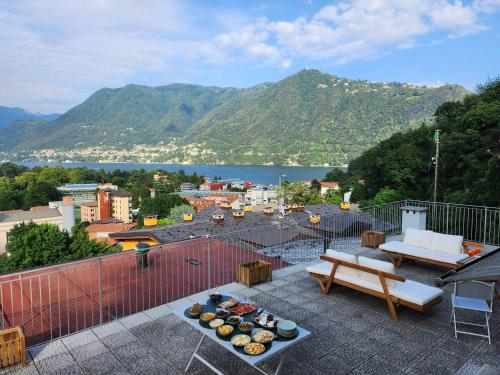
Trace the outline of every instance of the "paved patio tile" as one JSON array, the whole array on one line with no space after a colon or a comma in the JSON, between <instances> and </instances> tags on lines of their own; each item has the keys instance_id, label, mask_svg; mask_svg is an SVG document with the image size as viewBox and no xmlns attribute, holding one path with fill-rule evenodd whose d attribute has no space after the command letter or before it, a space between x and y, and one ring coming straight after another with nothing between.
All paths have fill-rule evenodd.
<instances>
[{"instance_id":1,"label":"paved patio tile","mask_svg":"<svg viewBox=\"0 0 500 375\"><path fill-rule=\"evenodd\" d=\"M295 361L291 356L287 356L281 368L281 374L294 375L310 374L314 372L310 367L302 363ZM275 355L257 366L270 374L274 374L281 359L283 355Z\"/></svg>"},{"instance_id":2,"label":"paved patio tile","mask_svg":"<svg viewBox=\"0 0 500 375\"><path fill-rule=\"evenodd\" d=\"M100 375L110 374L117 375L121 375L130 374L114 355L109 352L89 359L81 363L80 365L83 370L85 374Z\"/></svg>"},{"instance_id":3,"label":"paved patio tile","mask_svg":"<svg viewBox=\"0 0 500 375\"><path fill-rule=\"evenodd\" d=\"M75 360L70 353L64 353L62 354L58 354L43 358L44 359L35 359L34 361L35 365L40 373L41 374L50 374L60 370L67 367L77 365Z\"/></svg>"},{"instance_id":4,"label":"paved patio tile","mask_svg":"<svg viewBox=\"0 0 500 375\"><path fill-rule=\"evenodd\" d=\"M57 355L70 354L68 350L61 340L50 342L43 344L37 346L29 349L30 354L33 360L40 360Z\"/></svg>"},{"instance_id":5,"label":"paved patio tile","mask_svg":"<svg viewBox=\"0 0 500 375\"><path fill-rule=\"evenodd\" d=\"M395 357L394 361L388 362L386 360L377 358L376 357L372 357L353 370L352 374L356 374L387 375L394 375L401 374L402 368L394 366L394 363L398 361Z\"/></svg>"},{"instance_id":6,"label":"paved patio tile","mask_svg":"<svg viewBox=\"0 0 500 375\"><path fill-rule=\"evenodd\" d=\"M69 351L77 347L95 342L99 340L98 338L92 330L89 330L71 335L63 338L62 341Z\"/></svg>"},{"instance_id":7,"label":"paved patio tile","mask_svg":"<svg viewBox=\"0 0 500 375\"><path fill-rule=\"evenodd\" d=\"M123 324L126 328L130 329L138 326L145 323L150 322L154 319L151 318L147 315L143 313L137 313L120 319L119 322Z\"/></svg>"},{"instance_id":8,"label":"paved patio tile","mask_svg":"<svg viewBox=\"0 0 500 375\"><path fill-rule=\"evenodd\" d=\"M419 360L406 370L406 373L414 375L430 375L428 374L437 375L446 375L453 374L454 371L430 361L424 360Z\"/></svg>"},{"instance_id":9,"label":"paved patio tile","mask_svg":"<svg viewBox=\"0 0 500 375\"><path fill-rule=\"evenodd\" d=\"M177 372L171 368L171 366L158 357L151 348L144 344L139 342L135 342L113 349L113 353L132 374L176 374Z\"/></svg>"},{"instance_id":10,"label":"paved patio tile","mask_svg":"<svg viewBox=\"0 0 500 375\"><path fill-rule=\"evenodd\" d=\"M101 338L101 342L109 348L111 348L118 347L135 341L138 339L131 332L127 330L122 330L124 331L119 331L113 334L107 335L106 336Z\"/></svg>"},{"instance_id":11,"label":"paved patio tile","mask_svg":"<svg viewBox=\"0 0 500 375\"><path fill-rule=\"evenodd\" d=\"M81 369L79 365L74 364L60 369L49 374L52 375L83 375L84 373L82 369Z\"/></svg>"},{"instance_id":12,"label":"paved patio tile","mask_svg":"<svg viewBox=\"0 0 500 375\"><path fill-rule=\"evenodd\" d=\"M425 360L433 362L437 364L448 368L453 371L456 371L465 364L470 354L467 352L460 355L453 354L444 350L440 349L433 349L425 358Z\"/></svg>"},{"instance_id":13,"label":"paved patio tile","mask_svg":"<svg viewBox=\"0 0 500 375\"><path fill-rule=\"evenodd\" d=\"M97 337L100 338L106 337L106 336L114 334L121 331L125 331L126 327L118 321L114 321L94 328L92 330Z\"/></svg>"},{"instance_id":14,"label":"paved patio tile","mask_svg":"<svg viewBox=\"0 0 500 375\"><path fill-rule=\"evenodd\" d=\"M94 341L96 342L91 342L75 348L71 349L70 351L73 357L79 362L84 361L109 351L109 350L103 343L99 341Z\"/></svg>"},{"instance_id":15,"label":"paved patio tile","mask_svg":"<svg viewBox=\"0 0 500 375\"><path fill-rule=\"evenodd\" d=\"M166 305L162 305L145 311L143 312L152 319L156 319L161 317L172 313L172 309L168 306Z\"/></svg>"}]
</instances>

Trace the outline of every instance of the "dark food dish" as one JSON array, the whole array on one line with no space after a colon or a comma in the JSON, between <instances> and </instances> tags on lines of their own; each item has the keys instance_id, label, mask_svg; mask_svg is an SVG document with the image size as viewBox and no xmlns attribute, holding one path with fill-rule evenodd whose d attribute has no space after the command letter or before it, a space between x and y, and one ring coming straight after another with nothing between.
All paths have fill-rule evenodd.
<instances>
[{"instance_id":1,"label":"dark food dish","mask_svg":"<svg viewBox=\"0 0 500 375\"><path fill-rule=\"evenodd\" d=\"M229 315L229 311L225 309L217 309L216 312L217 317L220 318L224 318L228 316Z\"/></svg>"},{"instance_id":2,"label":"dark food dish","mask_svg":"<svg viewBox=\"0 0 500 375\"><path fill-rule=\"evenodd\" d=\"M210 300L215 303L219 302L222 298L222 295L219 293L212 293L214 294L210 294L209 297Z\"/></svg>"},{"instance_id":3,"label":"dark food dish","mask_svg":"<svg viewBox=\"0 0 500 375\"><path fill-rule=\"evenodd\" d=\"M202 321L208 323L208 322L216 317L215 313L210 312L206 312L206 313L201 314L200 319Z\"/></svg>"},{"instance_id":4,"label":"dark food dish","mask_svg":"<svg viewBox=\"0 0 500 375\"><path fill-rule=\"evenodd\" d=\"M234 315L227 317L227 323L234 326L239 325L242 321L243 320L240 316Z\"/></svg>"},{"instance_id":5,"label":"dark food dish","mask_svg":"<svg viewBox=\"0 0 500 375\"><path fill-rule=\"evenodd\" d=\"M243 303L229 309L230 312L237 315L244 315L252 312L257 310L258 306L254 304L244 303Z\"/></svg>"},{"instance_id":6,"label":"dark food dish","mask_svg":"<svg viewBox=\"0 0 500 375\"><path fill-rule=\"evenodd\" d=\"M198 316L200 315L202 311L202 307L199 303L195 303L193 306L188 309L189 314L194 317Z\"/></svg>"},{"instance_id":7,"label":"dark food dish","mask_svg":"<svg viewBox=\"0 0 500 375\"><path fill-rule=\"evenodd\" d=\"M277 322L278 322L275 317L272 314L265 312L253 318L253 321L260 325L261 326L267 328L276 328Z\"/></svg>"},{"instance_id":8,"label":"dark food dish","mask_svg":"<svg viewBox=\"0 0 500 375\"><path fill-rule=\"evenodd\" d=\"M250 322L241 322L238 326L239 330L242 332L250 332L254 328L254 324Z\"/></svg>"},{"instance_id":9,"label":"dark food dish","mask_svg":"<svg viewBox=\"0 0 500 375\"><path fill-rule=\"evenodd\" d=\"M221 303L218 306L225 309L228 309L235 306L239 304L239 301L234 298L230 298L229 300Z\"/></svg>"},{"instance_id":10,"label":"dark food dish","mask_svg":"<svg viewBox=\"0 0 500 375\"><path fill-rule=\"evenodd\" d=\"M263 344L255 342L253 342L245 345L244 348L245 353L249 354L250 355L258 355L262 354L265 350L265 346Z\"/></svg>"}]
</instances>

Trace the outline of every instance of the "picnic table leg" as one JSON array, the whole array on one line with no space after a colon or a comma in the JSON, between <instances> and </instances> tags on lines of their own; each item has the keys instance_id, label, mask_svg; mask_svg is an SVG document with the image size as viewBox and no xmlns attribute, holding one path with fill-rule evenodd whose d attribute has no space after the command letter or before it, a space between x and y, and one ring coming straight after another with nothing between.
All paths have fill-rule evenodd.
<instances>
[{"instance_id":1,"label":"picnic table leg","mask_svg":"<svg viewBox=\"0 0 500 375\"><path fill-rule=\"evenodd\" d=\"M187 365L184 372L187 372L191 366L194 359L195 358L197 357L197 353L203 342L205 338L205 336L203 333L202 337L199 342L196 348Z\"/></svg>"},{"instance_id":2,"label":"picnic table leg","mask_svg":"<svg viewBox=\"0 0 500 375\"><path fill-rule=\"evenodd\" d=\"M287 354L286 350L282 355L279 363L277 368L275 372L275 375L279 375L280 372L282 368L284 363L285 363L287 355Z\"/></svg>"}]
</instances>

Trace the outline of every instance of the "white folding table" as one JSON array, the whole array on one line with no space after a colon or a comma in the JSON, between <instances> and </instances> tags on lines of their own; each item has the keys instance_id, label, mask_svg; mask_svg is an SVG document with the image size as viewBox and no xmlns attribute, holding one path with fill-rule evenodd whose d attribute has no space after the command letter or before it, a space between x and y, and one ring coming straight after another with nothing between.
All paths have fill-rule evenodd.
<instances>
[{"instance_id":1,"label":"white folding table","mask_svg":"<svg viewBox=\"0 0 500 375\"><path fill-rule=\"evenodd\" d=\"M223 340L218 337L215 330L210 327L206 328L200 325L199 320L190 318L185 315L185 310L191 306L175 309L175 314L194 328L201 332L202 336L197 346L186 367L185 372L189 370L195 358L203 363L213 371L220 375L224 374L219 370L205 358L199 354L199 350L204 342L205 338L210 338L215 342L253 367L260 372L267 375L268 374L256 365L279 353L283 353L274 375L278 375L286 359L286 350L308 337L311 333L297 325L298 335L293 339L282 341L273 341L270 349L259 355L254 356L243 353L236 350L230 341ZM206 304L206 301L199 301L200 304ZM224 296L231 296L224 292ZM276 317L278 320L282 318Z\"/></svg>"}]
</instances>

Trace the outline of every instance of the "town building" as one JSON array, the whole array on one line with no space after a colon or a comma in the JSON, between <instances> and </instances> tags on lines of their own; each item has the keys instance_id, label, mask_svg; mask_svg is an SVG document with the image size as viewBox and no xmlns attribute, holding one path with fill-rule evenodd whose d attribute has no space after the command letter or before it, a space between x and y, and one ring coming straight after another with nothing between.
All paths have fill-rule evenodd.
<instances>
[{"instance_id":1,"label":"town building","mask_svg":"<svg viewBox=\"0 0 500 375\"><path fill-rule=\"evenodd\" d=\"M110 239L108 236L110 233L119 232L125 232L131 230L138 224L134 223L123 223L122 221L114 219L107 219L105 220L100 220L93 223L86 227L86 231L87 231L89 235L89 239L94 239L98 241L105 241L110 244L112 244L116 241Z\"/></svg>"},{"instance_id":2,"label":"town building","mask_svg":"<svg viewBox=\"0 0 500 375\"><path fill-rule=\"evenodd\" d=\"M250 189L246 191L245 198L245 203L249 204L253 206L262 205L273 205L278 204L278 195L276 190L263 188L256 188L254 189Z\"/></svg>"},{"instance_id":3,"label":"town building","mask_svg":"<svg viewBox=\"0 0 500 375\"><path fill-rule=\"evenodd\" d=\"M61 202L56 202L61 204L58 204L53 207L46 207L28 211L19 210L5 211L0 212L0 254L5 253L8 240L8 234L16 224L25 223L32 221L37 224L46 223L56 225L62 230L66 230L70 232L75 223L74 206L71 204L64 204Z\"/></svg>"},{"instance_id":4,"label":"town building","mask_svg":"<svg viewBox=\"0 0 500 375\"><path fill-rule=\"evenodd\" d=\"M98 220L103 220L113 218L123 221L125 223L130 223L133 221L132 206L132 194L128 192L113 190L107 191L98 191Z\"/></svg>"},{"instance_id":5,"label":"town building","mask_svg":"<svg viewBox=\"0 0 500 375\"><path fill-rule=\"evenodd\" d=\"M81 205L81 203L89 201L94 201L96 198L96 190L116 190L119 188L111 183L97 184L93 183L91 184L68 184L63 186L57 187L58 192L60 193L62 197L69 197L73 200L75 205L77 206Z\"/></svg>"},{"instance_id":6,"label":"town building","mask_svg":"<svg viewBox=\"0 0 500 375\"><path fill-rule=\"evenodd\" d=\"M96 201L88 201L90 202L85 202L80 204L81 220L83 222L87 222L92 223L98 220L99 220L98 202Z\"/></svg>"},{"instance_id":7,"label":"town building","mask_svg":"<svg viewBox=\"0 0 500 375\"><path fill-rule=\"evenodd\" d=\"M195 187L192 183L186 182L187 183L182 183L180 186L180 190L183 191L194 190L195 188Z\"/></svg>"},{"instance_id":8,"label":"town building","mask_svg":"<svg viewBox=\"0 0 500 375\"><path fill-rule=\"evenodd\" d=\"M321 182L321 188L320 193L321 195L325 195L328 191L329 190L334 189L332 190L338 191L340 190L340 186L335 182Z\"/></svg>"},{"instance_id":9,"label":"town building","mask_svg":"<svg viewBox=\"0 0 500 375\"><path fill-rule=\"evenodd\" d=\"M197 211L201 211L207 208L215 205L215 200L206 198L195 197L191 196L187 196L183 198L186 199L192 207L193 206L196 210Z\"/></svg>"}]
</instances>

